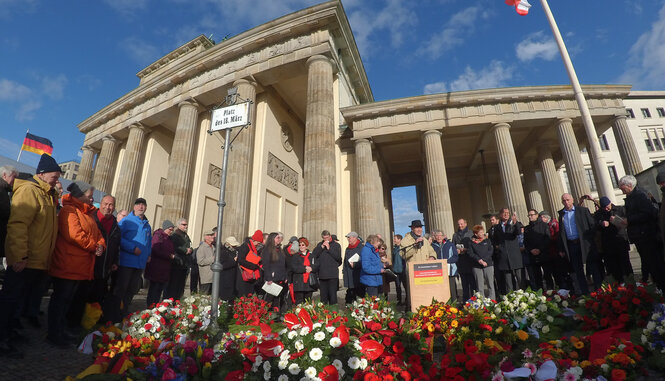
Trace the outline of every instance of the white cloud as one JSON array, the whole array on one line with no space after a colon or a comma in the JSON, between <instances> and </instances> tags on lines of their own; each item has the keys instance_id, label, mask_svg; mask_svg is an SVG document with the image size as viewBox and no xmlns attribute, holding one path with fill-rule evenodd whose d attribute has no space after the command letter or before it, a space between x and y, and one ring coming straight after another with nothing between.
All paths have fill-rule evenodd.
<instances>
[{"instance_id":1,"label":"white cloud","mask_svg":"<svg viewBox=\"0 0 665 381\"><path fill-rule=\"evenodd\" d=\"M17 111L16 116L17 121L27 121L35 119L35 112L42 107L42 103L37 100L28 100L20 105Z\"/></svg>"},{"instance_id":2,"label":"white cloud","mask_svg":"<svg viewBox=\"0 0 665 381\"><path fill-rule=\"evenodd\" d=\"M103 0L107 5L117 12L123 15L128 17L135 16L135 12L146 9L148 4L149 0Z\"/></svg>"},{"instance_id":3,"label":"white cloud","mask_svg":"<svg viewBox=\"0 0 665 381\"><path fill-rule=\"evenodd\" d=\"M348 13L349 22L353 31L354 37L359 50L364 58L371 56L374 51L385 47L378 43L378 38L384 39L387 33L391 43L390 47L395 48L401 46L404 42L406 35L417 22L417 16L415 12L409 8L413 3L401 0L388 0L384 7L379 9L374 9L367 7L368 2L351 2L351 4L344 3Z\"/></svg>"},{"instance_id":4,"label":"white cloud","mask_svg":"<svg viewBox=\"0 0 665 381\"><path fill-rule=\"evenodd\" d=\"M22 100L28 98L32 93L30 89L26 86L16 82L6 79L0 79L0 101Z\"/></svg>"},{"instance_id":5,"label":"white cloud","mask_svg":"<svg viewBox=\"0 0 665 381\"><path fill-rule=\"evenodd\" d=\"M131 59L142 65L147 65L152 63L161 57L159 49L155 46L147 42L136 37L130 37L125 39L121 42L121 46L128 54Z\"/></svg>"},{"instance_id":6,"label":"white cloud","mask_svg":"<svg viewBox=\"0 0 665 381\"><path fill-rule=\"evenodd\" d=\"M0 154L10 158L16 159L20 149L20 145L15 142L8 140L9 139L0 138Z\"/></svg>"},{"instance_id":7,"label":"white cloud","mask_svg":"<svg viewBox=\"0 0 665 381\"><path fill-rule=\"evenodd\" d=\"M502 61L492 60L489 65L477 71L468 66L460 76L448 84L444 81L431 83L426 85L423 90L425 94L429 94L448 91L463 91L467 90L505 87L513 75L512 69L506 67Z\"/></svg>"},{"instance_id":8,"label":"white cloud","mask_svg":"<svg viewBox=\"0 0 665 381\"><path fill-rule=\"evenodd\" d=\"M545 34L541 30L528 36L516 46L516 55L520 61L527 62L537 59L542 59L548 61L550 61L556 58L558 54L558 47L553 37Z\"/></svg>"},{"instance_id":9,"label":"white cloud","mask_svg":"<svg viewBox=\"0 0 665 381\"><path fill-rule=\"evenodd\" d=\"M68 80L64 74L61 74L55 77L43 77L41 80L42 84L41 85L43 93L50 98L54 100L58 100L63 98L64 94L64 90Z\"/></svg>"},{"instance_id":10,"label":"white cloud","mask_svg":"<svg viewBox=\"0 0 665 381\"><path fill-rule=\"evenodd\" d=\"M27 86L17 82L6 79L0 79L0 102L2 102L16 105L17 106L12 108L15 110L15 119L21 121L31 120L34 119L35 113L41 106L38 94Z\"/></svg>"},{"instance_id":11,"label":"white cloud","mask_svg":"<svg viewBox=\"0 0 665 381\"><path fill-rule=\"evenodd\" d=\"M240 28L244 30L248 25L252 27L263 24L268 21L301 9L320 3L318 0L264 0L242 1L216 0L199 1L198 6L212 12L212 17L207 17L206 20L202 20L202 25L208 26L212 22L216 31L222 27L224 32L231 32ZM172 0L176 3L189 4L194 3L189 0ZM214 14L222 15L221 18Z\"/></svg>"},{"instance_id":12,"label":"white cloud","mask_svg":"<svg viewBox=\"0 0 665 381\"><path fill-rule=\"evenodd\" d=\"M76 80L77 83L85 85L88 89L89 90L93 90L101 86L102 82L100 79L89 74L84 74L77 77Z\"/></svg>"},{"instance_id":13,"label":"white cloud","mask_svg":"<svg viewBox=\"0 0 665 381\"><path fill-rule=\"evenodd\" d=\"M428 56L432 59L438 58L446 52L451 50L456 47L462 45L465 41L473 32L480 19L486 19L490 17L489 11L479 6L474 6L462 10L451 17L445 24L442 30L430 38L426 43L418 49L418 54Z\"/></svg>"},{"instance_id":14,"label":"white cloud","mask_svg":"<svg viewBox=\"0 0 665 381\"><path fill-rule=\"evenodd\" d=\"M643 90L662 89L665 84L665 46L663 42L665 39L665 6L659 10L658 19L651 26L650 30L641 35L631 48L629 54L629 58L627 63L628 69L619 77L618 82L623 83L632 84L634 88Z\"/></svg>"},{"instance_id":15,"label":"white cloud","mask_svg":"<svg viewBox=\"0 0 665 381\"><path fill-rule=\"evenodd\" d=\"M28 13L33 12L36 8L38 0L0 0L0 17L4 18L12 16L13 11L19 12Z\"/></svg>"}]
</instances>

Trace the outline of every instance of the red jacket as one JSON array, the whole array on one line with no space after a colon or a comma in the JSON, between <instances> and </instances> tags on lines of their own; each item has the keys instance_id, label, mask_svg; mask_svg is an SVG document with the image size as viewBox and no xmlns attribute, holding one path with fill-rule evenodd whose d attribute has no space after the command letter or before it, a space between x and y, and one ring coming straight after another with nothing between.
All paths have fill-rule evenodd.
<instances>
[{"instance_id":1,"label":"red jacket","mask_svg":"<svg viewBox=\"0 0 665 381\"><path fill-rule=\"evenodd\" d=\"M66 193L62 198L63 206L58 215L58 233L54 252L51 258L49 269L49 275L59 278L74 280L92 280L94 275L95 252L98 245L107 246L93 216L97 209L93 205L86 204Z\"/></svg>"}]
</instances>

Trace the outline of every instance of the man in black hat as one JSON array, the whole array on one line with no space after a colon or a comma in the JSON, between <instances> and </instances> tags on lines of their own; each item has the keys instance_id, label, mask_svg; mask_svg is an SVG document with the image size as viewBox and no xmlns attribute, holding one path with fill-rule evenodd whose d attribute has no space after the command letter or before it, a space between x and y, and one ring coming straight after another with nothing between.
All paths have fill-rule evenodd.
<instances>
[{"instance_id":1,"label":"man in black hat","mask_svg":"<svg viewBox=\"0 0 665 381\"><path fill-rule=\"evenodd\" d=\"M56 210L58 195L54 188L62 172L56 161L49 154L42 154L35 175L25 180L16 179L14 183L12 205L21 205L13 208L8 222L6 244L7 269L3 288L0 292L0 357L23 358L22 353L12 345L10 338L21 338L13 329L19 326L18 313L22 295L28 295L24 302L31 306L36 298L41 298L44 291L44 285L47 278L47 270L51 254L54 250L58 227Z\"/></svg>"},{"instance_id":2,"label":"man in black hat","mask_svg":"<svg viewBox=\"0 0 665 381\"><path fill-rule=\"evenodd\" d=\"M436 253L432 248L429 240L425 239L423 235L423 226L420 220L413 220L409 226L412 230L408 233L406 233L401 243L402 254L406 262L413 261L427 261L431 255L432 256L436 257Z\"/></svg>"},{"instance_id":3,"label":"man in black hat","mask_svg":"<svg viewBox=\"0 0 665 381\"><path fill-rule=\"evenodd\" d=\"M626 216L624 207L613 205L611 201L608 197L602 196L599 201L600 209L593 213L597 228L600 232L601 242L600 248L605 265L608 271L613 277L615 281L623 282L624 276L631 275L633 272L629 256L630 245L627 239L626 228Z\"/></svg>"}]
</instances>

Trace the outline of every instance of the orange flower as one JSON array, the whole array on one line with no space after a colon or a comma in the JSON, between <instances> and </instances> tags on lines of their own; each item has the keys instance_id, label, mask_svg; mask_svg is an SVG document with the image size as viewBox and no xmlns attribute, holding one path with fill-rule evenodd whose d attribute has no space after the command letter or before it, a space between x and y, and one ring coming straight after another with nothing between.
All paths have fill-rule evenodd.
<instances>
[{"instance_id":1,"label":"orange flower","mask_svg":"<svg viewBox=\"0 0 665 381\"><path fill-rule=\"evenodd\" d=\"M528 333L522 330L518 330L520 331L517 331L517 335L519 339L523 341L527 340L529 336Z\"/></svg>"},{"instance_id":2,"label":"orange flower","mask_svg":"<svg viewBox=\"0 0 665 381\"><path fill-rule=\"evenodd\" d=\"M625 371L621 369L613 369L611 373L611 381L623 381L626 379L626 375L627 376Z\"/></svg>"}]
</instances>

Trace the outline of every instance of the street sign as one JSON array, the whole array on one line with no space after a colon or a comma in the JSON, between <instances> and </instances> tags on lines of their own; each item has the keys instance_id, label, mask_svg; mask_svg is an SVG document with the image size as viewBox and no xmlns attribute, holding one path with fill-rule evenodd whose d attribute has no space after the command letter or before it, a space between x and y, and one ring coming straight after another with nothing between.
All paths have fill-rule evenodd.
<instances>
[{"instance_id":1,"label":"street sign","mask_svg":"<svg viewBox=\"0 0 665 381\"><path fill-rule=\"evenodd\" d=\"M211 132L229 129L236 127L248 125L249 121L249 113L250 101L216 109L212 111Z\"/></svg>"}]
</instances>

